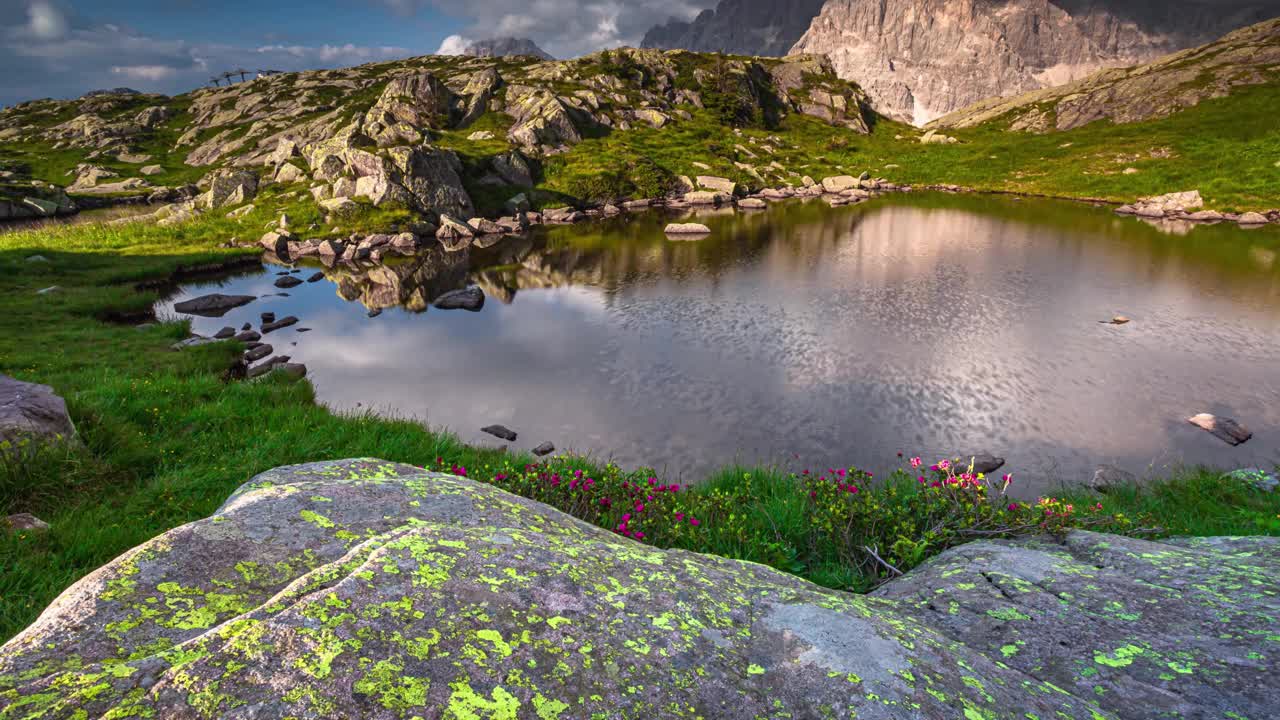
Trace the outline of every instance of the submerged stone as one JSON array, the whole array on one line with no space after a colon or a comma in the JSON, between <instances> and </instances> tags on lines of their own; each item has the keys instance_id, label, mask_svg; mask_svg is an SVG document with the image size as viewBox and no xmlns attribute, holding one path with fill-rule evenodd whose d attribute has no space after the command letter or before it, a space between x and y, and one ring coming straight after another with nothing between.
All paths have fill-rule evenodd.
<instances>
[{"instance_id":1,"label":"submerged stone","mask_svg":"<svg viewBox=\"0 0 1280 720\"><path fill-rule=\"evenodd\" d=\"M218 293L213 293L174 304L174 310L178 313L209 317L220 317L230 310L249 303L257 299L255 296L241 295L226 295Z\"/></svg>"}]
</instances>

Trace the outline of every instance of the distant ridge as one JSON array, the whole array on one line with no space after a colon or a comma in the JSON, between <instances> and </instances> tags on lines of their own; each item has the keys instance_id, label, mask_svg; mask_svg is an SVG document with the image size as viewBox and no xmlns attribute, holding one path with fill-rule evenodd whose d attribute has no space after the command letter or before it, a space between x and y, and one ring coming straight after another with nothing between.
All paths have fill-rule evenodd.
<instances>
[{"instance_id":1,"label":"distant ridge","mask_svg":"<svg viewBox=\"0 0 1280 720\"><path fill-rule=\"evenodd\" d=\"M538 45L528 38L498 37L474 42L463 51L465 55L480 57L530 56L545 60L555 60L553 56L541 49Z\"/></svg>"}]
</instances>

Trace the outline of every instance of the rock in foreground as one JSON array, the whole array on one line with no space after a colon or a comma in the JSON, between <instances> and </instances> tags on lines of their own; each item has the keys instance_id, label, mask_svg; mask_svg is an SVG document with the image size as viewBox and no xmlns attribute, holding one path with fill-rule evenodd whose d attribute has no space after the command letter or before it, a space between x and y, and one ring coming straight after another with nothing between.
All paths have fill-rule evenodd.
<instances>
[{"instance_id":1,"label":"rock in foreground","mask_svg":"<svg viewBox=\"0 0 1280 720\"><path fill-rule=\"evenodd\" d=\"M67 410L65 401L46 385L23 382L0 374L0 455L20 446L25 442L46 443L72 439L75 435L75 428Z\"/></svg>"},{"instance_id":2,"label":"rock in foreground","mask_svg":"<svg viewBox=\"0 0 1280 720\"><path fill-rule=\"evenodd\" d=\"M330 717L605 718L705 717L1042 718L1150 717L1156 707L1187 717L1266 716L1279 706L1277 629L1280 539L1210 540L1181 547L1076 532L1064 544L982 542L951 551L871 598L830 591L759 565L647 547L481 483L372 459L286 467L265 473L239 489L213 517L175 529L113 561L67 590L34 625L0 649L0 706L17 717L312 718Z\"/></svg>"}]
</instances>

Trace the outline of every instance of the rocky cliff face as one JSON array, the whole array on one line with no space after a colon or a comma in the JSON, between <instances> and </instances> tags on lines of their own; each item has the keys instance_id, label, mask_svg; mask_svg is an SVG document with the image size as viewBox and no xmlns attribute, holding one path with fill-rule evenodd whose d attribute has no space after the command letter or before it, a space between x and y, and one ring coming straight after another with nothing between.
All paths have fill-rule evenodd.
<instances>
[{"instance_id":1,"label":"rocky cliff face","mask_svg":"<svg viewBox=\"0 0 1280 720\"><path fill-rule=\"evenodd\" d=\"M784 56L804 33L825 0L721 0L715 9L705 10L692 21L686 22L674 19L647 32L642 42L643 48L678 49L756 56Z\"/></svg>"},{"instance_id":2,"label":"rocky cliff face","mask_svg":"<svg viewBox=\"0 0 1280 720\"><path fill-rule=\"evenodd\" d=\"M876 110L888 116L922 125L935 118L992 96L1007 96L1071 82L1104 68L1137 64L1212 40L1237 28L1280 15L1278 0L1176 0L1172 2L1133 0L829 0L792 51L828 54L842 77L855 80L866 89Z\"/></svg>"},{"instance_id":3,"label":"rocky cliff face","mask_svg":"<svg viewBox=\"0 0 1280 720\"><path fill-rule=\"evenodd\" d=\"M543 60L554 60L553 56L545 52L531 40L526 38L501 37L479 41L472 44L463 51L465 55L477 57L501 57L524 56L537 58Z\"/></svg>"},{"instance_id":4,"label":"rocky cliff face","mask_svg":"<svg viewBox=\"0 0 1280 720\"><path fill-rule=\"evenodd\" d=\"M1206 99L1227 96L1237 87L1280 81L1280 17L1233 32L1213 43L1167 56L1153 63L1127 68L1106 70L1070 84L1038 90L1011 98L992 98L939 118L930 127L963 128L995 121L1012 130L1038 132L1073 129L1104 118L1122 124L1162 117L1193 106Z\"/></svg>"},{"instance_id":5,"label":"rocky cliff face","mask_svg":"<svg viewBox=\"0 0 1280 720\"><path fill-rule=\"evenodd\" d=\"M0 648L0 716L19 718L149 717L164 718L459 718L850 717L902 720L913 718L1151 718L1154 707L1171 717L1272 717L1280 699L1278 539L1258 537L1158 543L1074 531L1061 540L977 542L948 552L868 597L828 590L760 565L646 546L482 483L375 460L350 460L282 468L265 473L235 492L213 517L180 527L121 556L67 589L31 627Z\"/></svg>"}]
</instances>

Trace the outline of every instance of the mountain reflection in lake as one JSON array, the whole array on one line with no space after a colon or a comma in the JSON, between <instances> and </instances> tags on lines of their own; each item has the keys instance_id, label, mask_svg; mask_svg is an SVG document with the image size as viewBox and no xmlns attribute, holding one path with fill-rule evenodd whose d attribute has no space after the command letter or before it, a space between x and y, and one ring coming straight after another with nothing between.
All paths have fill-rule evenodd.
<instances>
[{"instance_id":1,"label":"mountain reflection in lake","mask_svg":"<svg viewBox=\"0 0 1280 720\"><path fill-rule=\"evenodd\" d=\"M882 472L898 465L897 452L933 457L963 451L1003 454L1026 493L1090 477L1096 463L1115 463L1139 475L1184 461L1234 467L1276 462L1280 430L1280 234L1203 226L1181 237L1081 204L913 194L834 210L819 202L778 205L765 212L699 216L714 232L700 241L667 240L661 230L670 217L650 212L601 223L540 229L531 235L455 252L435 250L378 267L327 269L325 280L250 304L219 319L193 318L197 334L254 321L263 310L298 315L302 323L267 336L277 350L307 364L321 400L339 411L366 408L448 427L468 441L495 442L477 429L495 422L517 429L521 449L549 440L559 447L610 457L625 466L652 465L690 481L727 462L773 462L790 469L857 464ZM1257 433L1251 442L1233 449L1184 421L1202 410L1238 418ZM271 295L277 265L262 273L187 287L161 306L211 291ZM479 313L428 309L434 297L469 284L483 288L488 300ZM1118 313L1133 319L1123 327L1099 323Z\"/></svg>"}]
</instances>

